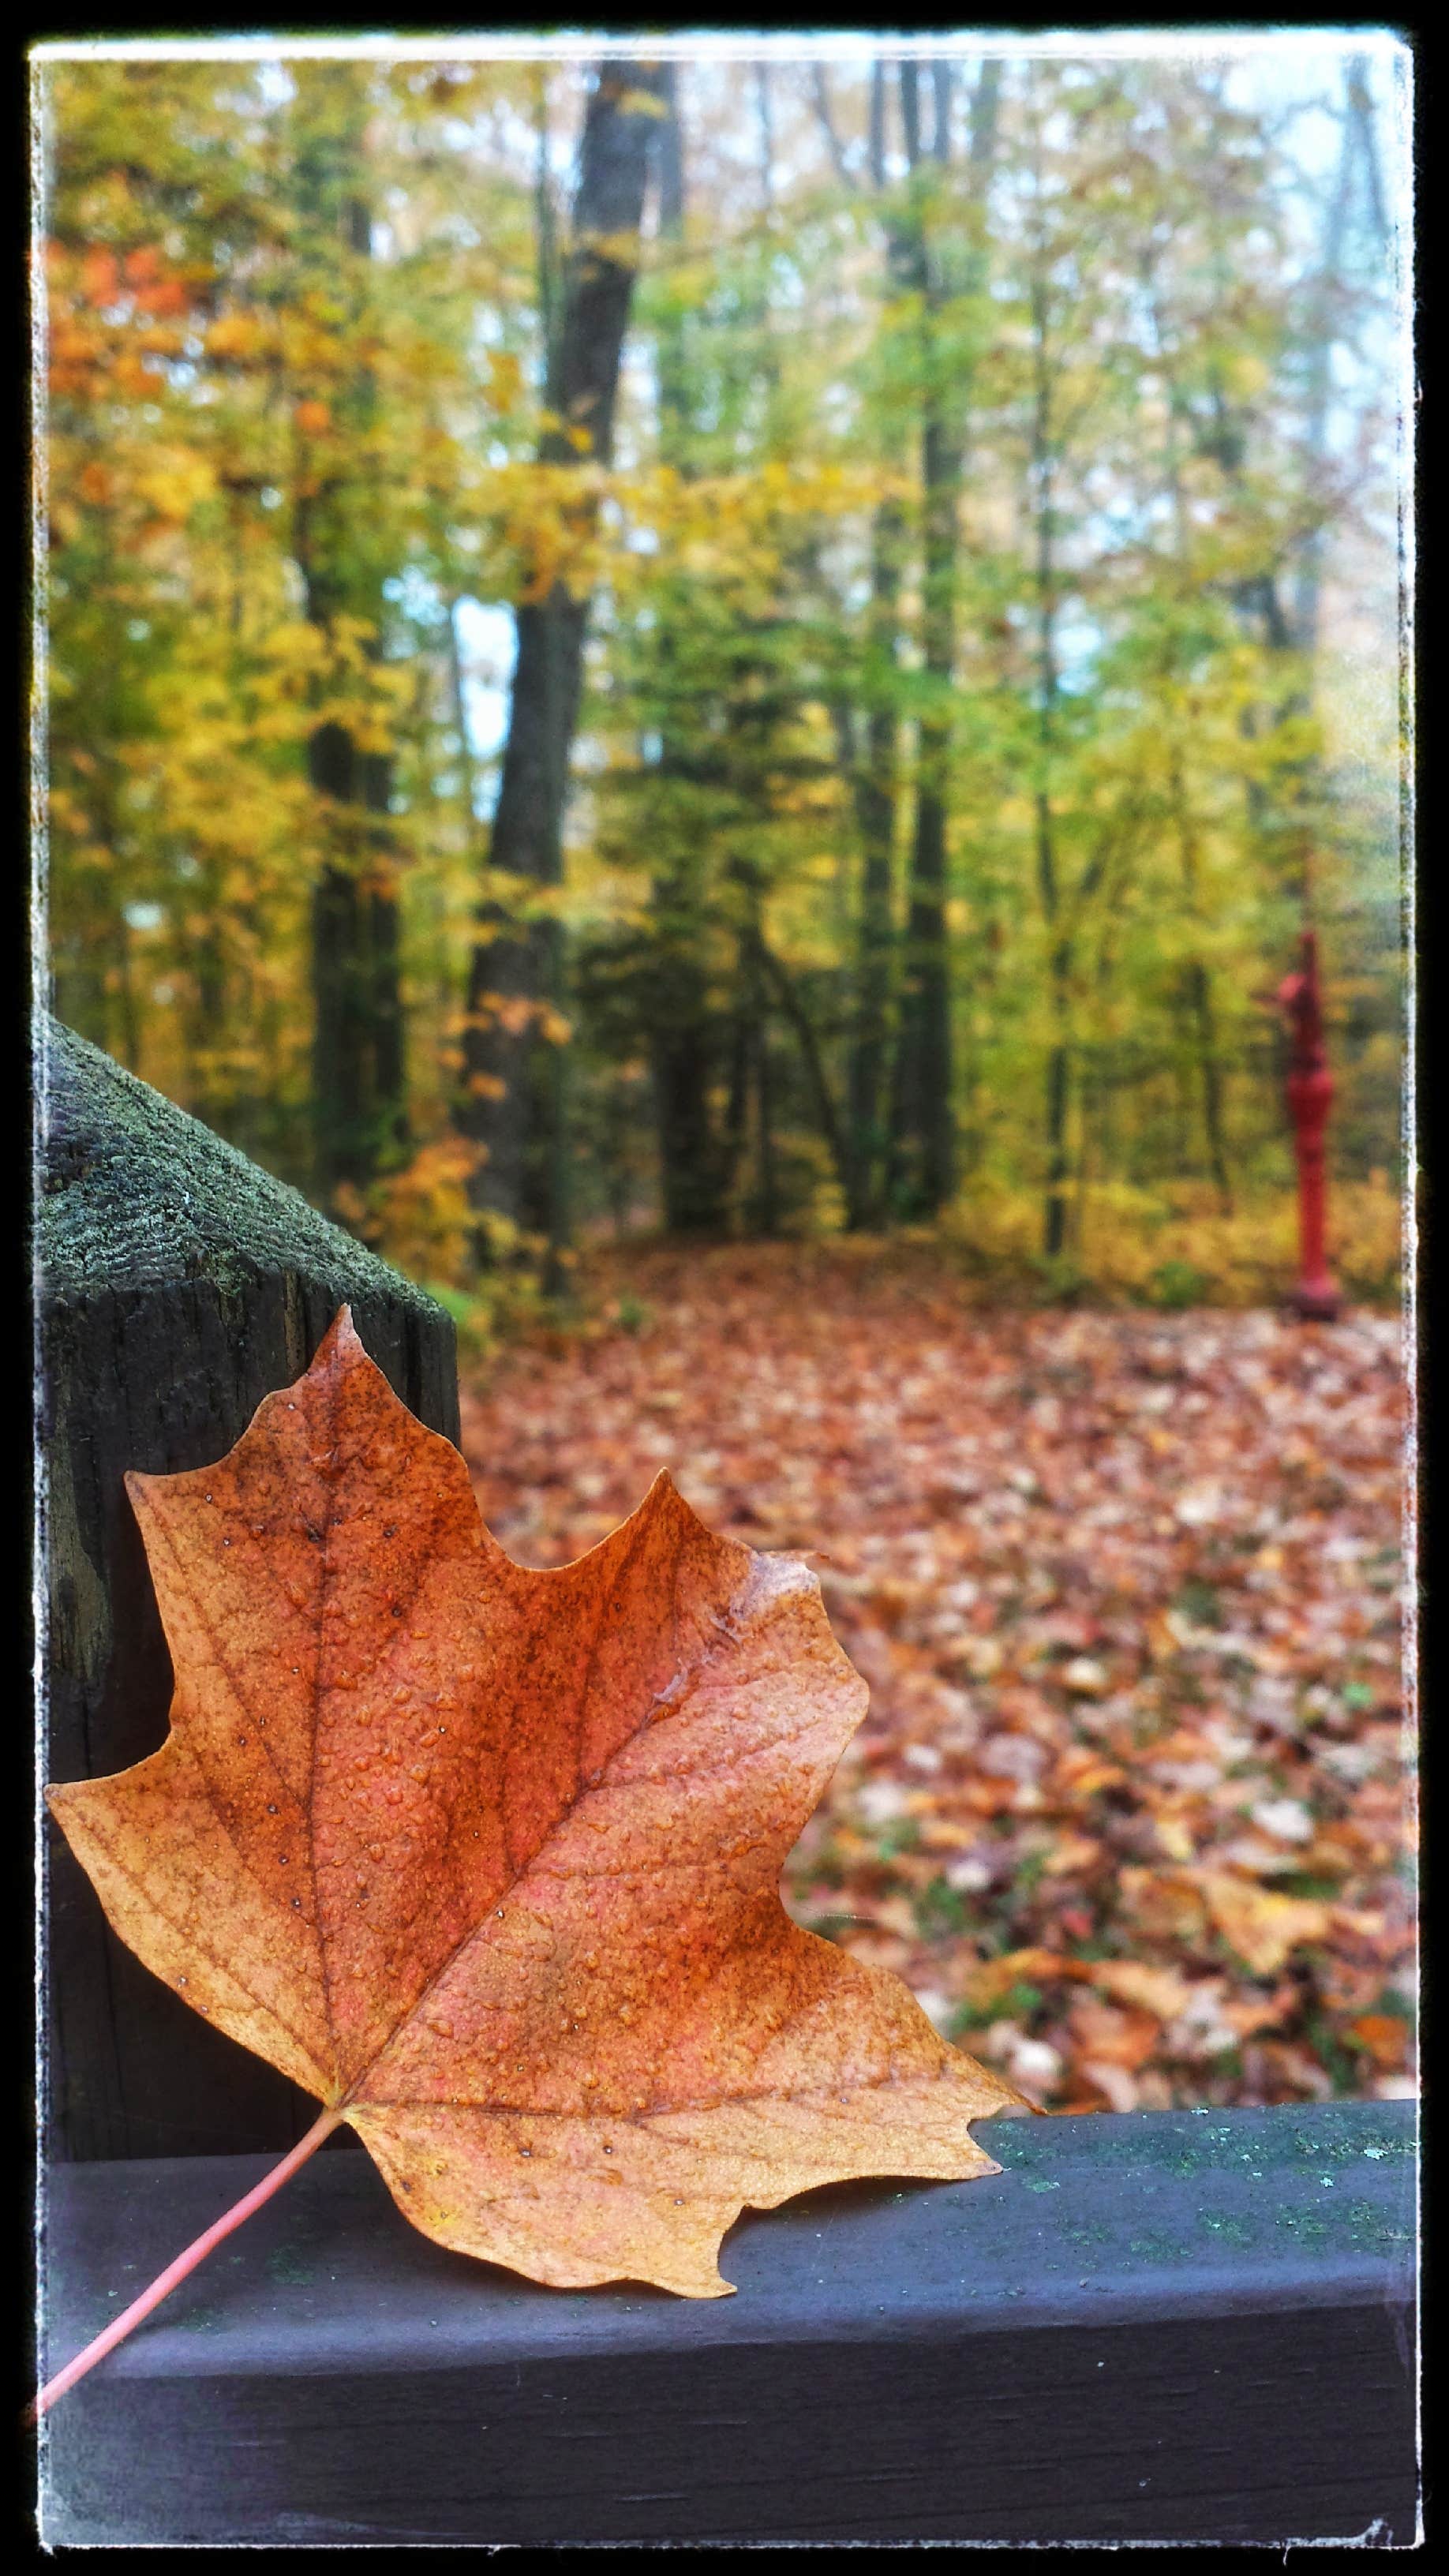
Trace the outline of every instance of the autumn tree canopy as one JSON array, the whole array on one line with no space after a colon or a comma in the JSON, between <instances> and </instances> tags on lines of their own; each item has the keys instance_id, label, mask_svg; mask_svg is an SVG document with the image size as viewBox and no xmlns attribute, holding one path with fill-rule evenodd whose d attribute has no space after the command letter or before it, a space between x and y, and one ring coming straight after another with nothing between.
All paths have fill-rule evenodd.
<instances>
[{"instance_id":1,"label":"autumn tree canopy","mask_svg":"<svg viewBox=\"0 0 1449 2576\"><path fill-rule=\"evenodd\" d=\"M1324 44L1274 56L620 61L78 60L43 63L50 949L61 1015L433 1280L462 1289L511 1250L612 1219L702 1235L948 1221L1087 1269L1102 1225L1152 1226L1176 1190L1223 1214L1287 1186L1274 986L1309 892L1326 941L1340 1173L1393 1190L1397 1129L1399 431L1392 60Z\"/></svg>"}]
</instances>

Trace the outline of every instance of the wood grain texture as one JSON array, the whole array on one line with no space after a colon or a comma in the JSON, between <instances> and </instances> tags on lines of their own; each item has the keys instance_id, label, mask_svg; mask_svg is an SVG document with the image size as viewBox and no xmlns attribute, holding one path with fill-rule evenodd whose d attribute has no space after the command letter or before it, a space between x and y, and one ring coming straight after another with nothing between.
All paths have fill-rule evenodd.
<instances>
[{"instance_id":1,"label":"wood grain texture","mask_svg":"<svg viewBox=\"0 0 1449 2576\"><path fill-rule=\"evenodd\" d=\"M404 2226L364 2159L318 2159L48 2420L41 2531L50 2543L434 2541L548 2546L590 2541L1192 2540L1270 2544L1369 2533L1404 2546L1415 2533L1413 2106L1345 2103L1285 2110L1017 2121L992 2130L1004 2172L992 2186L840 2187L739 2223L725 2248L738 2299L687 2304L637 2286L561 2295L449 2255ZM66 2169L51 2179L47 2329L51 2367L97 2328L114 2285L142 2279L261 2170L254 2159Z\"/></svg>"},{"instance_id":2,"label":"wood grain texture","mask_svg":"<svg viewBox=\"0 0 1449 2576\"><path fill-rule=\"evenodd\" d=\"M164 1474L207 1465L231 1448L262 1399L306 1364L341 1302L350 1302L393 1389L432 1430L457 1437L455 1329L443 1310L280 1183L75 1035L52 1021L41 1028L37 1227L43 1555L48 1596L45 1687L47 1777L89 1778L125 1768L155 1750L164 1736L173 1675L136 1522L122 1483L128 1469ZM295 2085L208 2032L121 1947L59 1834L49 1834L49 2152L79 2158L287 2149L314 2115Z\"/></svg>"}]
</instances>

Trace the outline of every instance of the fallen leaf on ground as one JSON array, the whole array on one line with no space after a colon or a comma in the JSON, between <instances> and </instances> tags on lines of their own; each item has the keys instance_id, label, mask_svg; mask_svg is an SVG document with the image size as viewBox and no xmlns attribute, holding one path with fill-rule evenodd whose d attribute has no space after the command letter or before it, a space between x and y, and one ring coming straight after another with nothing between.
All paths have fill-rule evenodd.
<instances>
[{"instance_id":1,"label":"fallen leaf on ground","mask_svg":"<svg viewBox=\"0 0 1449 2576\"><path fill-rule=\"evenodd\" d=\"M965 1984L966 1999L976 2010L991 2010L1018 1985L1065 1979L1080 1979L1094 1973L1084 1965L1061 1954L1034 1945L999 1955L971 1972Z\"/></svg>"},{"instance_id":2,"label":"fallen leaf on ground","mask_svg":"<svg viewBox=\"0 0 1449 2576\"><path fill-rule=\"evenodd\" d=\"M1090 1967L1092 1982L1113 2000L1150 2013L1163 2023L1172 2020L1187 2007L1191 1992L1188 1982L1173 1970L1144 1963L1121 1961L1100 1961Z\"/></svg>"},{"instance_id":3,"label":"fallen leaf on ground","mask_svg":"<svg viewBox=\"0 0 1449 2576\"><path fill-rule=\"evenodd\" d=\"M563 2287L634 2277L695 2297L724 2293L717 2247L743 2206L770 2207L811 2186L874 2174L959 2179L999 2170L969 2133L972 2120L1024 2102L1010 2086L941 2040L904 1985L795 1925L780 1904L780 1869L864 1711L866 1688L834 1640L808 1568L710 1534L662 1474L626 1523L579 1561L542 1573L515 1564L483 1528L460 1454L406 1413L342 1312L303 1379L267 1400L227 1459L202 1472L130 1479L177 1675L169 1738L130 1772L49 1790L50 1805L122 1939L208 2019L277 2066L360 2131L406 2216L436 2241Z\"/></svg>"},{"instance_id":4,"label":"fallen leaf on ground","mask_svg":"<svg viewBox=\"0 0 1449 2576\"><path fill-rule=\"evenodd\" d=\"M1210 1915L1218 1930L1258 1976L1274 1975L1296 1945L1323 1940L1330 1926L1333 1910L1322 1901L1287 1897L1257 1887L1226 1872L1205 1870L1195 1873Z\"/></svg>"},{"instance_id":5,"label":"fallen leaf on ground","mask_svg":"<svg viewBox=\"0 0 1449 2576\"><path fill-rule=\"evenodd\" d=\"M1078 2062L1078 2074L1102 2099L1101 2105L1089 2098L1075 2100L1069 2107L1080 2111L1104 2107L1118 2114L1130 2113L1140 2107L1141 2093L1137 2079L1129 2069L1114 2060L1083 2058Z\"/></svg>"},{"instance_id":6,"label":"fallen leaf on ground","mask_svg":"<svg viewBox=\"0 0 1449 2576\"><path fill-rule=\"evenodd\" d=\"M1405 1414L1398 1316L1359 1311L1318 1327L1264 1311L1016 1313L974 1304L970 1281L937 1249L857 1239L827 1244L589 1247L581 1267L585 1308L626 1291L650 1312L640 1333L586 1321L566 1340L530 1340L463 1382L463 1441L486 1522L515 1554L541 1566L573 1558L625 1512L660 1466L725 1534L766 1546L796 1535L814 1551L840 1643L871 1685L871 1711L785 1868L785 1901L799 1921L928 1992L961 1999L980 1965L1028 1946L1179 1974L1193 1991L1134 2080L1141 2108L1289 2102L1319 2088L1297 2072L1316 2064L1338 2093L1381 2095L1401 2089L1350 2025L1414 1989L1413 1740L1400 1720ZM1326 1933L1290 1950L1278 2020L1289 2054L1241 2048L1265 2001L1251 1962L1225 1943L1189 1873L1199 1867L1334 1911ZM1050 2107L1086 2107L1060 1973L1004 2008L1061 2064ZM911 1908L913 1936L866 1921L894 1898ZM1212 1501L1213 1518L1178 1517L1183 1497ZM666 1414L647 1402L659 1383L682 1397ZM1230 2009L1201 2014L1207 1980ZM1280 1828L1309 1816L1312 1841Z\"/></svg>"},{"instance_id":7,"label":"fallen leaf on ground","mask_svg":"<svg viewBox=\"0 0 1449 2576\"><path fill-rule=\"evenodd\" d=\"M1104 2003L1090 1996L1074 2001L1067 2019L1084 2061L1095 2069L1106 2063L1137 2071L1152 2053L1159 2039L1159 2018L1151 2011Z\"/></svg>"},{"instance_id":8,"label":"fallen leaf on ground","mask_svg":"<svg viewBox=\"0 0 1449 2576\"><path fill-rule=\"evenodd\" d=\"M1409 2029L1404 2019L1371 2013L1359 2016L1349 2026L1351 2034L1366 2048L1377 2066L1390 2071L1402 2066L1408 2049Z\"/></svg>"}]
</instances>

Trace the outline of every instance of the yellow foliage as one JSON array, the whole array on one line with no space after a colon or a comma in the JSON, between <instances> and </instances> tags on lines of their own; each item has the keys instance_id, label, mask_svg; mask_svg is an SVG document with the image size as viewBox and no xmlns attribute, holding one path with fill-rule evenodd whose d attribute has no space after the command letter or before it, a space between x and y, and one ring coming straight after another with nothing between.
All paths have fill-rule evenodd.
<instances>
[{"instance_id":1,"label":"yellow foliage","mask_svg":"<svg viewBox=\"0 0 1449 2576\"><path fill-rule=\"evenodd\" d=\"M1150 1191L1103 1182L1084 1193L1078 1232L1068 1266L1086 1293L1117 1301L1243 1307L1273 1305L1284 1298L1297 1272L1297 1207L1294 1189L1257 1190L1225 1215L1207 1185L1185 1183ZM1391 1302L1398 1294L1404 1211L1381 1170L1362 1180L1329 1180L1329 1262L1348 1298L1369 1303ZM1043 1279L1041 1195L983 1175L961 1192L943 1229L970 1269L1005 1281Z\"/></svg>"},{"instance_id":2,"label":"yellow foliage","mask_svg":"<svg viewBox=\"0 0 1449 2576\"><path fill-rule=\"evenodd\" d=\"M522 388L522 369L518 358L513 352L495 351L489 356L487 390L489 400L499 412L510 413L517 406Z\"/></svg>"},{"instance_id":3,"label":"yellow foliage","mask_svg":"<svg viewBox=\"0 0 1449 2576\"><path fill-rule=\"evenodd\" d=\"M481 1161L480 1148L454 1135L423 1145L404 1168L385 1177L364 1194L344 1185L336 1194L337 1211L382 1254L412 1276L462 1286L472 1269L472 1237L476 1221L468 1194L468 1182Z\"/></svg>"},{"instance_id":4,"label":"yellow foliage","mask_svg":"<svg viewBox=\"0 0 1449 2576\"><path fill-rule=\"evenodd\" d=\"M1189 977L1207 977L1231 1141L1249 1172L1288 1171L1254 989L1288 963L1295 810L1326 744L1319 888L1326 941L1348 942L1328 872L1393 867L1374 802L1400 748L1375 746L1348 787L1324 672L1266 642L1232 599L1287 580L1325 495L1304 485L1296 400L1251 261L1213 314L1187 172L1153 278L1188 371L1207 366L1247 420L1244 470L1230 478L1166 400L1162 373L1133 360L1139 215L1098 192L1086 127L1063 98L1069 186L1040 200L1047 224L1101 226L1051 352L1060 505L1105 660L1065 690L1053 744L1044 743L1024 427L1032 394L1030 313L1013 295L890 303L878 226L821 213L822 138L794 115L768 223L742 167L703 152L687 241L656 241L635 321L657 352L677 322L685 429L670 437L663 369L623 371L616 466L601 465L581 417L541 408L519 352L540 344L531 145L537 66L389 67L300 69L294 101L265 111L232 69L86 64L54 71L54 231L40 274L50 371L52 881L58 992L163 1085L302 1178L311 1146L311 898L323 866L397 895L411 1132L433 1136L457 1100L461 1009L474 944L557 920L567 957L648 955L672 865L700 889L699 970L716 1039L718 1128L747 872L801 1016L768 994L785 1222L829 1231L845 1214L801 1045L814 1032L827 1094L846 1116L866 866L857 790L881 690L871 572L882 503L895 503L901 547L886 620L896 732L892 907L902 932L931 680L923 670L922 345L990 340L971 362L944 893L953 969L958 1109L979 1169L947 1223L964 1263L1037 1296L1078 1276L1109 1298L1275 1297L1295 1266L1292 1187L1246 1189L1230 1218L1204 1188L1069 1188L1069 1260L1048 1280L1040 1262L1046 1066L1063 1037L1070 1061L1069 1160L1152 1173L1203 1142L1190 1074ZM567 888L488 874L478 762L459 734L447 628L426 600L536 601L596 594L584 726L604 757L570 807ZM1397 1073L1381 942L1337 988L1335 1136L1387 1154ZM348 1213L435 1282L453 1278L467 1224L458 1170L431 1147ZM641 1214L653 1178L646 1098L600 1067L600 1023L580 976L578 1138L603 1134ZM296 184L308 135L329 136L348 104L392 245L365 256ZM1399 1212L1383 1176L1332 1189L1332 1256L1352 1296L1392 1294ZM329 721L390 767L386 816L313 789L308 739ZM490 995L481 1021L562 1047L575 1033L552 1005ZM698 761L655 759L658 641ZM608 1043L648 1060L650 1004L630 966ZM991 194L992 284L1009 287L1023 248L1008 188ZM964 203L962 171L933 178L924 213L945 254ZM1043 780L1057 835L1057 894L1044 896L1037 837ZM1334 554L1324 632L1355 593L1354 567ZM637 265L637 242L601 236L562 247ZM1019 96L1003 105L1002 165L1023 140ZM1103 545L1117 496L1141 539ZM899 1015L900 942L891 949L888 1055ZM498 1236L493 1256L512 1278L532 1255ZM752 1204L747 1145L732 1213Z\"/></svg>"},{"instance_id":5,"label":"yellow foliage","mask_svg":"<svg viewBox=\"0 0 1449 2576\"><path fill-rule=\"evenodd\" d=\"M161 450L147 463L136 468L131 486L138 497L147 502L159 521L180 525L187 521L196 507L210 497L215 488L215 471L209 460L194 450L173 447Z\"/></svg>"},{"instance_id":6,"label":"yellow foliage","mask_svg":"<svg viewBox=\"0 0 1449 2576\"><path fill-rule=\"evenodd\" d=\"M264 344L265 336L263 321L253 313L238 311L224 314L207 329L206 346L210 356L224 360L246 358L258 353Z\"/></svg>"},{"instance_id":7,"label":"yellow foliage","mask_svg":"<svg viewBox=\"0 0 1449 2576\"><path fill-rule=\"evenodd\" d=\"M636 268L639 256L638 237L631 231L626 230L611 234L594 230L583 230L575 235L573 246L576 254L587 259L595 259L628 269Z\"/></svg>"}]
</instances>

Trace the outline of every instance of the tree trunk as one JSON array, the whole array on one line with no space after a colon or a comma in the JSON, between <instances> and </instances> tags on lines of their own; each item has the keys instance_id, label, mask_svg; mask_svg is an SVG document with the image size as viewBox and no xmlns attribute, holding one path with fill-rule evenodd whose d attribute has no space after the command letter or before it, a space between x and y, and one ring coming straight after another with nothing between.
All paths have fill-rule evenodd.
<instances>
[{"instance_id":1,"label":"tree trunk","mask_svg":"<svg viewBox=\"0 0 1449 2576\"><path fill-rule=\"evenodd\" d=\"M1066 941L1055 942L1050 961L1050 998L1055 1034L1048 1049L1045 1104L1046 1181L1043 1226L1043 1251L1048 1260L1058 1257L1065 1247L1067 1224L1066 1189L1069 1169L1067 1143L1071 1062L1070 1035L1070 991L1071 949ZM1051 819L1049 799L1039 797L1038 864L1044 871L1051 866Z\"/></svg>"},{"instance_id":2,"label":"tree trunk","mask_svg":"<svg viewBox=\"0 0 1449 2576\"><path fill-rule=\"evenodd\" d=\"M564 1225L558 1071L548 1060L559 1042L552 1020L562 996L563 939L558 921L490 903L482 908L470 975L465 1046L466 1088L457 1123L485 1153L473 1181L475 1206L562 1242ZM650 148L658 117L632 100L661 101L662 71L648 62L602 63L586 112L556 354L548 387L550 409L563 424L540 439L540 463L609 462L622 346L631 302ZM542 600L519 603L508 731L489 856L490 871L547 891L562 881L562 825L580 696L588 601L557 580ZM568 433L584 433L582 449Z\"/></svg>"},{"instance_id":3,"label":"tree trunk","mask_svg":"<svg viewBox=\"0 0 1449 2576\"><path fill-rule=\"evenodd\" d=\"M751 934L749 977L752 990L751 1029L753 1060L752 1068L756 1107L756 1158L755 1187L748 1211L750 1231L768 1239L778 1234L780 1209L774 1114L774 1073L770 1041L771 1034L758 931Z\"/></svg>"},{"instance_id":4,"label":"tree trunk","mask_svg":"<svg viewBox=\"0 0 1449 2576\"><path fill-rule=\"evenodd\" d=\"M736 999L731 1031L730 1080L725 1117L724 1159L725 1186L733 1197L745 1151L752 1052L752 1002L747 980L743 940L736 980Z\"/></svg>"},{"instance_id":5,"label":"tree trunk","mask_svg":"<svg viewBox=\"0 0 1449 2576\"><path fill-rule=\"evenodd\" d=\"M895 697L899 655L899 598L903 520L898 504L887 502L876 508L872 528L871 601L867 648L866 761L857 778L855 798L862 859L853 1025L848 1080L851 1178L847 1222L856 1229L878 1226L882 1220L886 1137L883 1090L887 1066L888 1020L892 967L894 856L899 720Z\"/></svg>"},{"instance_id":6,"label":"tree trunk","mask_svg":"<svg viewBox=\"0 0 1449 2576\"><path fill-rule=\"evenodd\" d=\"M1195 1032L1208 1163L1218 1194L1221 1214L1232 1214L1232 1194L1225 1142L1221 1070L1216 1043L1210 972L1200 957L1187 968L1186 989ZM1198 919L1198 843L1181 749L1175 742L1170 755L1169 776L1186 903L1190 916ZM1167 491L1173 513L1176 552L1182 576L1186 578L1190 553L1185 497L1181 477L1177 433L1179 399L1176 385L1169 373L1165 457ZM1154 302L1154 330L1159 357L1164 352L1164 335Z\"/></svg>"},{"instance_id":7,"label":"tree trunk","mask_svg":"<svg viewBox=\"0 0 1449 2576\"><path fill-rule=\"evenodd\" d=\"M849 1187L849 1154L816 1029L804 1001L786 967L761 939L758 952L764 973L778 995L782 1010L796 1034L808 1088L823 1142L829 1151L837 1180L844 1191Z\"/></svg>"},{"instance_id":8,"label":"tree trunk","mask_svg":"<svg viewBox=\"0 0 1449 2576\"><path fill-rule=\"evenodd\" d=\"M1218 1196L1220 1214L1232 1215L1233 1199L1224 1132L1221 1064L1217 1048L1211 979L1205 963L1200 959L1191 962L1187 975L1188 1000L1192 1015L1208 1165Z\"/></svg>"},{"instance_id":9,"label":"tree trunk","mask_svg":"<svg viewBox=\"0 0 1449 2576\"><path fill-rule=\"evenodd\" d=\"M850 1160L847 1223L854 1230L873 1228L883 1222L897 1119L886 1097L894 933L895 834L900 722L896 693L900 658L899 601L905 531L900 504L889 500L878 505L872 521L871 588L865 654L866 755L854 785L862 864L853 1019L847 1079ZM867 156L872 186L879 197L887 188L885 64L878 56L872 65ZM887 277L896 292L907 283L910 253L905 228L887 219L885 237Z\"/></svg>"},{"instance_id":10,"label":"tree trunk","mask_svg":"<svg viewBox=\"0 0 1449 2576\"><path fill-rule=\"evenodd\" d=\"M675 836L667 863L655 871L650 892L655 953L649 1036L663 1217L668 1232L704 1238L724 1233L728 1209L725 1155L712 1114L716 1045L707 959L708 934L701 858L686 833ZM686 477L692 472L686 338L683 320L674 314L659 332L657 355L660 460ZM685 165L676 65L662 66L660 92L668 112L659 129L659 226L661 240L677 247L684 237ZM664 780L688 778L690 765L686 692L678 670L677 639L661 606L657 650L662 685L658 774Z\"/></svg>"},{"instance_id":11,"label":"tree trunk","mask_svg":"<svg viewBox=\"0 0 1449 2576\"><path fill-rule=\"evenodd\" d=\"M946 913L951 697L955 672L958 523L967 388L958 375L946 385L939 319L945 283L927 237L923 207L915 205L910 237L912 283L921 297L923 378L921 452L923 537L922 654L927 693L919 726L917 787L899 1043L903 1059L899 1084L902 1212L916 1218L933 1218L950 1197L955 1175L951 973ZM972 105L969 164L974 207L980 212L994 147L1000 64L984 65ZM924 165L918 66L909 61L900 66L903 125L913 180ZM937 65L931 158L944 170L949 158L951 89L948 65ZM980 291L983 246L976 240L962 289Z\"/></svg>"},{"instance_id":12,"label":"tree trunk","mask_svg":"<svg viewBox=\"0 0 1449 2576\"><path fill-rule=\"evenodd\" d=\"M1035 565L1038 683L1036 838L1038 895L1049 940L1049 1005L1053 1031L1047 1054L1044 1109L1046 1181L1043 1214L1043 1253L1049 1261L1061 1257L1067 1233L1068 1131L1071 1066L1071 941L1061 927L1062 893L1057 857L1052 781L1059 685L1056 636L1058 585L1055 552L1055 479L1057 459L1053 418L1048 306L1041 241L1037 238L1029 300L1033 390L1030 471L1036 546Z\"/></svg>"},{"instance_id":13,"label":"tree trunk","mask_svg":"<svg viewBox=\"0 0 1449 2576\"><path fill-rule=\"evenodd\" d=\"M344 726L329 721L318 727L308 745L309 782L331 809L331 827L313 891L311 919L313 1160L317 1188L329 1200L341 1185L363 1189L406 1136L404 1037L399 963L400 925L395 856L385 819L390 807L392 765L388 756L361 752ZM303 246L315 265L338 240L354 261L371 257L371 217L360 187L367 108L365 86L346 65L313 66L298 89L297 199L305 223L317 231ZM344 491L336 481L298 490L293 551L304 581L308 618L325 636L341 614L359 615L379 627L383 603L375 575L352 562L356 518L367 510L366 494ZM376 404L371 375L358 372L347 393L357 430L367 428Z\"/></svg>"},{"instance_id":14,"label":"tree trunk","mask_svg":"<svg viewBox=\"0 0 1449 2576\"><path fill-rule=\"evenodd\" d=\"M1343 66L1344 93L1339 164L1326 210L1311 345L1305 448L1312 486L1322 476L1328 453L1328 431L1333 352L1339 317L1335 307L1341 287L1345 240L1348 232L1355 167L1361 168L1369 227L1380 252L1387 246L1387 231L1364 60L1355 56ZM1317 647L1324 541L1322 528L1313 528L1303 543L1293 586L1293 643L1311 661Z\"/></svg>"},{"instance_id":15,"label":"tree trunk","mask_svg":"<svg viewBox=\"0 0 1449 2576\"><path fill-rule=\"evenodd\" d=\"M1200 956L1188 962L1184 984L1201 1095L1206 1156L1223 1215L1231 1215L1233 1203L1224 1132L1221 1067L1217 1048L1210 972ZM1197 834L1180 750L1174 747L1170 763L1170 783L1178 834L1180 862L1188 911L1193 918L1199 917Z\"/></svg>"},{"instance_id":16,"label":"tree trunk","mask_svg":"<svg viewBox=\"0 0 1449 2576\"><path fill-rule=\"evenodd\" d=\"M321 1192L329 1198L340 1184L363 1187L405 1135L403 1028L399 967L400 921L386 823L371 819L387 815L392 765L386 755L360 754L345 727L330 722L314 732L307 750L312 787L343 809L343 830L350 845L342 861L323 863L313 891L311 949L314 1008L313 1105L316 1171Z\"/></svg>"}]
</instances>

